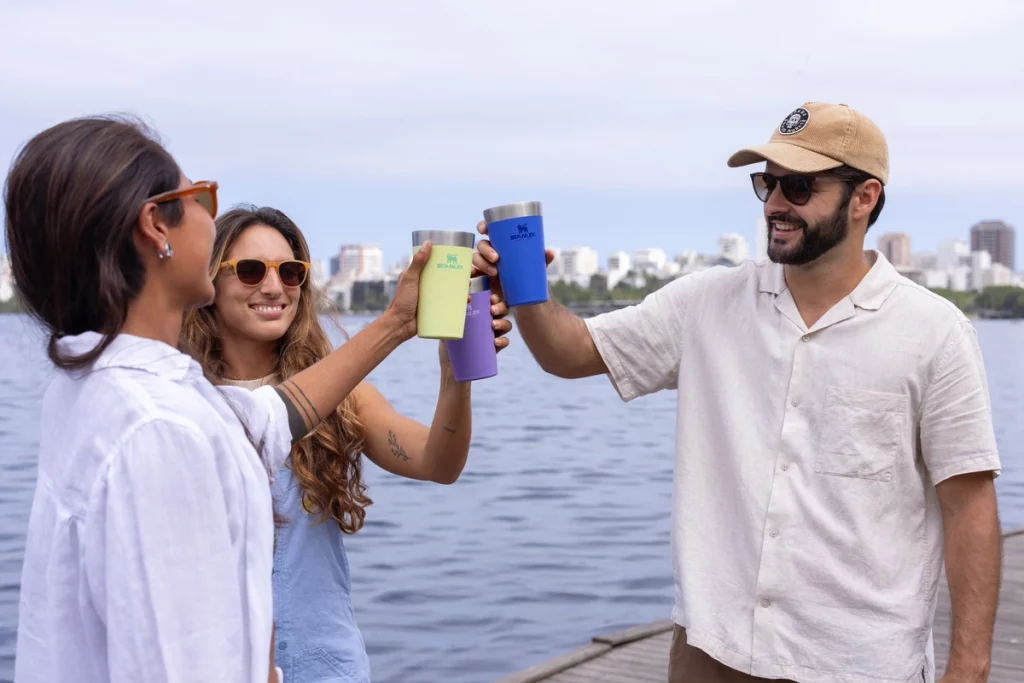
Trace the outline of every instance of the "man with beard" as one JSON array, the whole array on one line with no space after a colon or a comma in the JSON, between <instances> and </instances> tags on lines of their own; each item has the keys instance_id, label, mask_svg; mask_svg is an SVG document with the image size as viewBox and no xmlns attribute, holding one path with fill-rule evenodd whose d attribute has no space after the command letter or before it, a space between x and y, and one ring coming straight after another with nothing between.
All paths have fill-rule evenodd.
<instances>
[{"instance_id":1,"label":"man with beard","mask_svg":"<svg viewBox=\"0 0 1024 683\"><path fill-rule=\"evenodd\" d=\"M935 681L932 621L944 558L953 608L952 648L943 682L987 680L1000 573L1000 535L993 480L1000 470L985 373L973 326L953 305L899 275L879 252L864 250L865 234L881 213L889 170L886 138L873 122L845 105L806 103L784 118L767 144L740 151L729 160L730 167L765 162L764 170L750 175L769 229L769 261L714 268L677 279L636 305L584 321L553 301L515 310L522 337L543 369L566 379L606 373L624 401L672 387L679 390L672 529L675 582L674 632L669 677L672 683L786 680L804 683L882 683ZM493 277L498 254L483 240L473 263Z\"/></svg>"}]
</instances>

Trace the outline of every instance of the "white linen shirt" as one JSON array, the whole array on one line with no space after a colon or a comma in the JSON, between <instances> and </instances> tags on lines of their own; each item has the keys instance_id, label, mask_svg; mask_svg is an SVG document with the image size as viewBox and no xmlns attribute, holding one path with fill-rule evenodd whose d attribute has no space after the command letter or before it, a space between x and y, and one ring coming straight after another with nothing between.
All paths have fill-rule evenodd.
<instances>
[{"instance_id":1,"label":"white linen shirt","mask_svg":"<svg viewBox=\"0 0 1024 683\"><path fill-rule=\"evenodd\" d=\"M973 325L950 303L899 275L880 253L870 252L874 265L856 288L808 330L797 309L780 266L766 261L704 271L677 279L635 306L589 319L587 325L624 401L670 387L679 389L672 531L675 584L674 621L687 629L687 641L733 669L764 678L788 678L804 683L917 683L934 680L932 625L943 558L942 520L935 485L958 474L999 469L986 377Z\"/></svg>"},{"instance_id":2,"label":"white linen shirt","mask_svg":"<svg viewBox=\"0 0 1024 683\"><path fill-rule=\"evenodd\" d=\"M272 622L273 515L267 472L276 472L288 454L291 442L285 405L271 387L255 391L212 387L192 358L161 342L120 334L88 371L57 373L43 398L37 484L29 524L21 587L15 675L16 683L102 683L203 681L261 683L267 681ZM101 338L96 332L61 339L61 347L77 354L93 348ZM263 444L264 463L248 440L238 416L244 420L255 442Z\"/></svg>"}]
</instances>

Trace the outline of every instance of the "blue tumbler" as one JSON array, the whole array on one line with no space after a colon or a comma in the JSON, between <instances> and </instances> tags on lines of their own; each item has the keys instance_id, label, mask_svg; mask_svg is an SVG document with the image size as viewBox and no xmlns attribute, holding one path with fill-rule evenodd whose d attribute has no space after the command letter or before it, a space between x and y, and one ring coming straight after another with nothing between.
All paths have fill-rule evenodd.
<instances>
[{"instance_id":1,"label":"blue tumbler","mask_svg":"<svg viewBox=\"0 0 1024 683\"><path fill-rule=\"evenodd\" d=\"M513 307L542 303L548 301L548 288L541 206L540 202L522 202L490 208L483 212L489 241L499 256L497 264L498 276L507 305Z\"/></svg>"}]
</instances>

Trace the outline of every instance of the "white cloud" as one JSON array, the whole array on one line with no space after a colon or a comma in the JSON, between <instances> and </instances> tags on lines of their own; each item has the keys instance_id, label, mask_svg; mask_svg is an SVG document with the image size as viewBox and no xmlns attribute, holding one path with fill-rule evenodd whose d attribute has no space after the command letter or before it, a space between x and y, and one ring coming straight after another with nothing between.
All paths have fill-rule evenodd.
<instances>
[{"instance_id":1,"label":"white cloud","mask_svg":"<svg viewBox=\"0 0 1024 683\"><path fill-rule=\"evenodd\" d=\"M492 184L529 179L554 185L675 187L732 185L736 178L723 162L734 149L764 140L785 114L805 100L845 101L874 118L889 137L894 183L906 187L1020 187L1011 164L1024 153L1018 113L1024 108L1024 51L1019 50L1024 4L1010 0L963 3L878 0L858 3L644 2L624 3L541 0L500 3L402 1L383 3L214 3L191 6L17 2L4 4L0 35L0 154L11 155L16 145L44 126L73 115L128 108L151 118L185 165L266 164L300 173L387 179L415 178Z\"/></svg>"}]
</instances>

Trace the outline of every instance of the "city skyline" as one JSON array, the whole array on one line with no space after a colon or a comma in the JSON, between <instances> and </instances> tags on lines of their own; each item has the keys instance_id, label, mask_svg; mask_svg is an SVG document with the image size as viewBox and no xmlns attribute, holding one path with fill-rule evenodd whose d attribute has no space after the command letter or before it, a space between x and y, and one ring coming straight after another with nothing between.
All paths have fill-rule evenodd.
<instances>
[{"instance_id":1,"label":"city skyline","mask_svg":"<svg viewBox=\"0 0 1024 683\"><path fill-rule=\"evenodd\" d=\"M736 262L748 259L757 260L767 258L767 230L764 218L758 218L749 234L738 232L724 232L713 238L715 249L707 250L685 245L672 248L661 245L650 244L637 248L614 247L603 252L590 244L552 244L545 235L545 247L556 252L556 263L562 252L584 250L594 252L598 262L606 263L617 254L631 255L647 251L661 251L663 260L671 260L680 254L694 252L704 255L726 255ZM964 237L947 236L939 238L932 249L915 248L919 244L908 233L897 231L878 231L876 225L865 238L865 248L879 250L895 267L914 266L914 259L923 253L937 256L953 241L960 242L969 247L968 253L980 250L973 247L977 240L976 233L979 226L989 226L1009 233L1009 240L998 243L1005 248L1000 254L992 255L993 261L1013 264L1023 262L1015 259L1016 231L1014 226L1003 220L980 220L967 227ZM391 269L397 264L407 262L412 250L394 259L384 251L379 241L342 243L339 248L369 247L379 252L384 271ZM722 240L731 240L734 236L743 239L744 243L737 252L727 254ZM339 261L338 253L324 257L313 256L326 264ZM886 243L893 239L899 256ZM1011 272L1024 274L1024 269L1011 268ZM333 274L338 269L333 265L327 269ZM477 235L477 239L486 239L485 235ZM587 260L592 260L588 253Z\"/></svg>"},{"instance_id":2,"label":"city skyline","mask_svg":"<svg viewBox=\"0 0 1024 683\"><path fill-rule=\"evenodd\" d=\"M980 291L990 285L1010 285L1024 287L1024 273L1017 273L1000 261L1013 261L1016 229L1001 221L979 221L970 227L966 237L948 237L940 241L934 251L914 250L912 238L903 232L876 233L874 246L905 276L924 287L957 291ZM548 280L578 283L586 288L594 275L604 276L609 289L623 282L642 288L645 278L672 279L717 265L737 265L748 259L759 260L766 258L767 234L764 218L754 221L753 234L725 233L718 236L717 251L647 247L634 250L618 249L608 252L602 266L599 251L589 246L564 247L546 244L557 256L548 268ZM408 263L411 253L404 254L397 260L388 260L379 244L346 242L338 246L336 255L323 258L312 255L312 281L326 290L328 297L345 308L353 301L353 289L360 288L360 298L372 290L384 295ZM8 302L15 295L8 256L4 253L0 259L0 302ZM992 245L995 257L985 249ZM865 248L872 248L870 240L866 240Z\"/></svg>"},{"instance_id":3,"label":"city skyline","mask_svg":"<svg viewBox=\"0 0 1024 683\"><path fill-rule=\"evenodd\" d=\"M635 206L617 205L604 215L593 209L594 204L578 196L572 196L571 205L583 207L582 213L575 216L555 203L544 203L545 243L551 246L562 248L587 246L597 251L603 261L609 253L616 251L634 252L645 248L661 248L671 254L691 250L701 253L717 253L720 235L727 233L739 233L748 241L751 254L758 254L758 232L752 227L764 219L759 204L747 188L742 191L721 192L721 221L703 221L699 229L681 220L674 226L659 215L647 213L647 204L637 197ZM878 236L894 231L909 235L915 251L937 251L942 242L952 237L962 237L970 241L970 230L973 225L990 221L1003 222L1012 227L1023 226L1024 221L1015 221L1012 216L989 211L976 211L955 197L943 205L931 204L923 208L891 192L880 220L868 233L865 242L866 248L875 248ZM374 234L372 241L383 249L386 264L393 264L405 255L410 236L392 229L344 230L343 242L359 242L357 234ZM427 229L453 229L476 233L476 223L481 217L469 215L462 226L433 218L427 225ZM335 254L340 243L320 238L318 247L325 258ZM1024 240L1017 239L1014 246L1015 264L1024 264ZM1024 217L1024 201L1020 201L1019 215ZM430 215L444 215L442 211L429 210ZM510 193L511 197L537 196ZM712 192L710 198L712 202L718 193ZM312 239L309 246L317 253ZM705 196L702 203L708 204L709 197ZM476 234L477 241L486 237ZM437 206L448 204L441 200Z\"/></svg>"}]
</instances>

